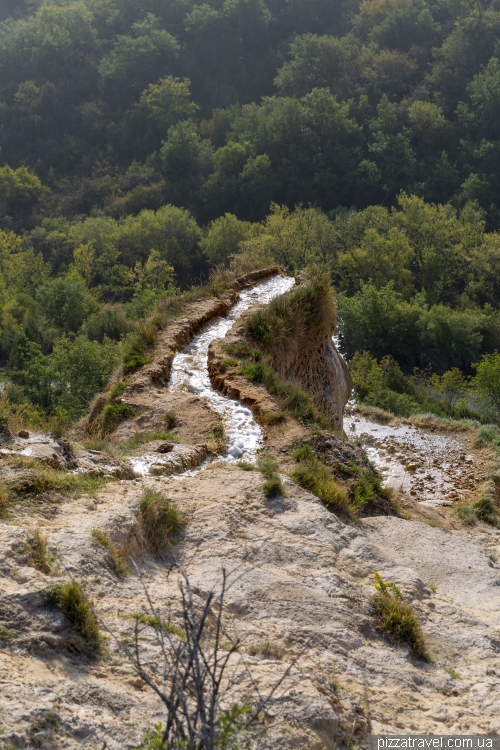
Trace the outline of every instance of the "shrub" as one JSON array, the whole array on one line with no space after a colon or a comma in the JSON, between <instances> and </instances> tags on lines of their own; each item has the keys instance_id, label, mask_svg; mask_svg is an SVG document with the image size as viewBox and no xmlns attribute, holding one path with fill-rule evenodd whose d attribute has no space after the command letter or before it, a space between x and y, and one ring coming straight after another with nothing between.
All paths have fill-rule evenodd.
<instances>
[{"instance_id":1,"label":"shrub","mask_svg":"<svg viewBox=\"0 0 500 750\"><path fill-rule=\"evenodd\" d=\"M258 469L263 473L266 478L266 480L262 488L265 495L269 500L279 495L286 495L279 475L279 465L275 458L272 454L267 452L261 455L257 464Z\"/></svg>"},{"instance_id":2,"label":"shrub","mask_svg":"<svg viewBox=\"0 0 500 750\"><path fill-rule=\"evenodd\" d=\"M415 657L425 660L429 660L426 647L425 639L422 633L420 624L410 604L403 601L399 588L391 581L385 584L379 573L374 572L376 593L372 598L379 618L379 628L395 637L399 640L409 645Z\"/></svg>"},{"instance_id":3,"label":"shrub","mask_svg":"<svg viewBox=\"0 0 500 750\"><path fill-rule=\"evenodd\" d=\"M91 652L98 654L102 651L103 638L100 632L98 620L91 607L79 586L73 581L68 583L55 586L46 593L46 599L47 603L55 605L66 615L76 631L84 637Z\"/></svg>"},{"instance_id":4,"label":"shrub","mask_svg":"<svg viewBox=\"0 0 500 750\"><path fill-rule=\"evenodd\" d=\"M308 443L294 451L293 456L300 466L292 472L291 476L300 486L316 495L329 510L346 512L349 516L354 516L356 512L349 501L347 493L337 485L329 469L322 463Z\"/></svg>"},{"instance_id":5,"label":"shrub","mask_svg":"<svg viewBox=\"0 0 500 750\"><path fill-rule=\"evenodd\" d=\"M164 550L168 550L173 540L180 534L187 524L187 520L175 505L160 493L145 487L137 513L138 526L146 547L155 555L160 555Z\"/></svg>"},{"instance_id":6,"label":"shrub","mask_svg":"<svg viewBox=\"0 0 500 750\"><path fill-rule=\"evenodd\" d=\"M112 540L106 532L98 529L92 529L91 532L92 537L103 547L108 550L114 569L119 576L125 576L129 575L130 571L128 566L127 557L123 550L116 544Z\"/></svg>"},{"instance_id":7,"label":"shrub","mask_svg":"<svg viewBox=\"0 0 500 750\"><path fill-rule=\"evenodd\" d=\"M135 408L125 403L115 401L108 404L104 407L103 414L104 425L109 428L109 427L114 426L118 423L132 417L135 413Z\"/></svg>"},{"instance_id":8,"label":"shrub","mask_svg":"<svg viewBox=\"0 0 500 750\"><path fill-rule=\"evenodd\" d=\"M176 426L177 418L176 420L176 415L172 412L166 412L163 418L163 420L165 424L169 430Z\"/></svg>"},{"instance_id":9,"label":"shrub","mask_svg":"<svg viewBox=\"0 0 500 750\"><path fill-rule=\"evenodd\" d=\"M40 529L35 529L28 537L27 542L27 546L30 559L33 565L44 573L50 575L52 572L55 559L55 555L50 555L47 537L42 535Z\"/></svg>"},{"instance_id":10,"label":"shrub","mask_svg":"<svg viewBox=\"0 0 500 750\"><path fill-rule=\"evenodd\" d=\"M224 424L222 421L216 425L212 431L207 436L207 446L209 451L214 454L221 454L225 449L227 444L226 441Z\"/></svg>"}]
</instances>

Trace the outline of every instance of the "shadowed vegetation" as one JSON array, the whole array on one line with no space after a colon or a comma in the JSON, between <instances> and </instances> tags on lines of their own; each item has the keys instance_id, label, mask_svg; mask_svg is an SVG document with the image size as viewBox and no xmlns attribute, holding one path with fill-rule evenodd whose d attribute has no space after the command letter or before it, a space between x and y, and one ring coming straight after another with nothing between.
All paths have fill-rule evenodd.
<instances>
[{"instance_id":1,"label":"shadowed vegetation","mask_svg":"<svg viewBox=\"0 0 500 750\"><path fill-rule=\"evenodd\" d=\"M45 597L47 603L57 606L68 618L75 630L82 635L86 642L89 651L97 655L101 654L103 647L103 637L100 631L98 620L87 600L78 585L73 581L68 583L58 585L47 591Z\"/></svg>"}]
</instances>

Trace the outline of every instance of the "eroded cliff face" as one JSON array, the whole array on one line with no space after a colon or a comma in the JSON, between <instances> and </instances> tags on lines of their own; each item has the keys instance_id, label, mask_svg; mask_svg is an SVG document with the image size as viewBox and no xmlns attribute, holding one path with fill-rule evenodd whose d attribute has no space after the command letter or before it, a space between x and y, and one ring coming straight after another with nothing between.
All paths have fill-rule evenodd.
<instances>
[{"instance_id":1,"label":"eroded cliff face","mask_svg":"<svg viewBox=\"0 0 500 750\"><path fill-rule=\"evenodd\" d=\"M307 332L307 336L302 335L298 337L295 346L293 330L290 337L290 344L287 351L280 352L278 356L273 357L273 366L284 378L296 381L306 390L311 393L317 408L332 419L338 432L342 432L344 409L352 392L353 384L347 365L335 346L333 338L336 328L336 319L334 308L325 307L325 315L317 319ZM295 289L306 286L310 280L304 272L297 275Z\"/></svg>"}]
</instances>

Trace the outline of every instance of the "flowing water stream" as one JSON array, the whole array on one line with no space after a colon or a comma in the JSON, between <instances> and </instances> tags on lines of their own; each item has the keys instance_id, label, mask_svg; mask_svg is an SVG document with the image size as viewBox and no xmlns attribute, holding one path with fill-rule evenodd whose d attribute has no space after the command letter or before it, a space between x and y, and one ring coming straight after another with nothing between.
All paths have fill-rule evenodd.
<instances>
[{"instance_id":1,"label":"flowing water stream","mask_svg":"<svg viewBox=\"0 0 500 750\"><path fill-rule=\"evenodd\" d=\"M291 289L295 282L293 278L275 276L246 290L241 291L239 299L225 318L217 317L208 322L183 351L176 354L173 363L168 389L172 391L187 391L201 397L209 407L218 413L224 421L227 450L224 456L217 458L230 462L242 460L252 462L256 461L257 452L263 443L263 431L255 419L252 411L238 401L227 397L212 387L208 371L207 363L208 347L213 340L225 337L235 323L248 308L255 304L266 304ZM137 473L144 475L148 473L152 464L159 465L163 461L156 455L129 459ZM168 455L163 459L166 464L169 460ZM194 472L183 472L184 476Z\"/></svg>"}]
</instances>

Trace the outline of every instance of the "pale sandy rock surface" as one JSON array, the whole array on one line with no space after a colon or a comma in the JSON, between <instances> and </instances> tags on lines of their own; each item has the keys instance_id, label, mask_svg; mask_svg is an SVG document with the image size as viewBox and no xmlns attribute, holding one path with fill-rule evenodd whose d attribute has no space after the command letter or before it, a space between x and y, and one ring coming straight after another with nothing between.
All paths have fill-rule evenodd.
<instances>
[{"instance_id":1,"label":"pale sandy rock surface","mask_svg":"<svg viewBox=\"0 0 500 750\"><path fill-rule=\"evenodd\" d=\"M264 499L261 474L233 468L213 468L183 479L149 477L143 482L173 498L190 519L185 535L175 551L190 577L195 594L203 598L212 587L218 587L223 566L232 580L226 600L225 621L228 631L241 637L240 655L234 657L242 674L233 696L239 699L249 688L240 662L245 662L262 692L274 682L309 639L313 638L273 701L264 747L330 748L353 734L356 744L365 745L366 732L466 732L499 732L499 572L488 548L500 542L498 532L466 533L449 531L395 518L369 518L360 526L348 525L329 512L311 494L286 481L287 498ZM1 549L2 624L19 631L17 641L4 641L0 659L4 737L21 748L34 739L33 723L56 706L58 730L47 732L46 747L74 747L92 731L87 746L132 747L161 715L161 706L149 688L136 689L132 671L112 641L108 660L93 664L78 652L78 639L55 609L45 606L39 592L58 579L22 566L22 545L27 529L3 524L0 529ZM91 528L103 528L118 538L134 520L134 513L142 492L141 481L111 483L96 497L67 502L45 530L65 569L86 587L104 620L119 638L131 637L132 623L126 616L145 609L144 595L137 576L118 580L103 549L92 545ZM396 582L418 613L435 663L415 662L406 647L387 641L376 629L370 597L374 569ZM179 596L175 576L168 577L164 566L144 558L147 584L157 607L169 606L173 623L179 618ZM283 660L245 654L247 647L268 640L285 651ZM144 627L146 662L156 663L152 629ZM461 680L444 671L451 667Z\"/></svg>"}]
</instances>

